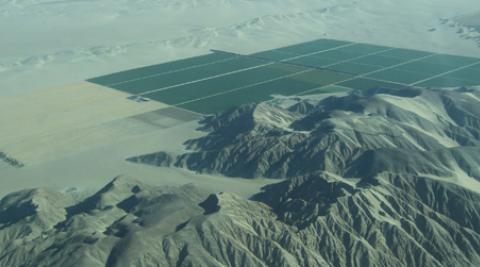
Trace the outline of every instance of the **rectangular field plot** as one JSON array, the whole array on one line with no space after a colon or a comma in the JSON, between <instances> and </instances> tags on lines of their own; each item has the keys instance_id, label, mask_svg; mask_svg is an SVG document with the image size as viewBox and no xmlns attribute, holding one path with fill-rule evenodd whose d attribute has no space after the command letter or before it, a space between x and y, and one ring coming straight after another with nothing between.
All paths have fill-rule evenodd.
<instances>
[{"instance_id":1,"label":"rectangular field plot","mask_svg":"<svg viewBox=\"0 0 480 267\"><path fill-rule=\"evenodd\" d=\"M268 51L252 54L251 57L268 60L276 61L287 60L285 59L296 57L297 55L285 52L274 50L270 50L272 51Z\"/></svg>"},{"instance_id":2,"label":"rectangular field plot","mask_svg":"<svg viewBox=\"0 0 480 267\"><path fill-rule=\"evenodd\" d=\"M111 87L131 93L142 94L149 91L191 82L233 72L266 64L267 62L252 58L241 57L243 58L236 58L231 60L212 64L199 68L189 69L153 76L146 78L133 80L112 85Z\"/></svg>"},{"instance_id":3,"label":"rectangular field plot","mask_svg":"<svg viewBox=\"0 0 480 267\"><path fill-rule=\"evenodd\" d=\"M341 41L324 39L325 40L318 40L300 44L285 47L274 50L275 51L279 51L297 55L301 55L319 52L321 51L333 49L352 44L350 43Z\"/></svg>"},{"instance_id":4,"label":"rectangular field plot","mask_svg":"<svg viewBox=\"0 0 480 267\"><path fill-rule=\"evenodd\" d=\"M449 66L453 68L456 68L472 64L479 61L479 59L460 56L435 54L433 57L431 57L421 60L423 62L427 62L432 64L436 64Z\"/></svg>"},{"instance_id":5,"label":"rectangular field plot","mask_svg":"<svg viewBox=\"0 0 480 267\"><path fill-rule=\"evenodd\" d=\"M379 66L369 65L360 64L356 63L347 62L343 63L342 63L331 66L328 68L337 71L356 75L363 74L375 71L377 71L383 68L384 67Z\"/></svg>"},{"instance_id":6,"label":"rectangular field plot","mask_svg":"<svg viewBox=\"0 0 480 267\"><path fill-rule=\"evenodd\" d=\"M353 54L357 56L360 56L369 54L380 53L388 51L388 50L392 50L392 48L381 46L366 44L356 44L352 46L341 47L336 51L348 52Z\"/></svg>"},{"instance_id":7,"label":"rectangular field plot","mask_svg":"<svg viewBox=\"0 0 480 267\"><path fill-rule=\"evenodd\" d=\"M367 76L370 78L378 79L380 80L389 81L397 83L410 84L426 79L427 79L433 75L429 74L414 72L406 71L398 68L395 68L391 69L383 70Z\"/></svg>"},{"instance_id":8,"label":"rectangular field plot","mask_svg":"<svg viewBox=\"0 0 480 267\"><path fill-rule=\"evenodd\" d=\"M429 52L405 49L393 49L395 50L387 51L381 54L383 56L392 57L407 60L411 60L418 59L424 57L433 56L433 54Z\"/></svg>"},{"instance_id":9,"label":"rectangular field plot","mask_svg":"<svg viewBox=\"0 0 480 267\"><path fill-rule=\"evenodd\" d=\"M401 89L407 87L404 85L396 83L386 82L375 80L364 78L358 78L356 79L355 79L340 83L337 85L353 89L359 90L363 90L383 88Z\"/></svg>"},{"instance_id":10,"label":"rectangular field plot","mask_svg":"<svg viewBox=\"0 0 480 267\"><path fill-rule=\"evenodd\" d=\"M338 60L333 59L317 57L313 56L308 56L310 57L304 57L298 58L293 60L285 61L285 63L299 65L315 68L322 68L329 65L335 64Z\"/></svg>"},{"instance_id":11,"label":"rectangular field plot","mask_svg":"<svg viewBox=\"0 0 480 267\"><path fill-rule=\"evenodd\" d=\"M339 61L350 60L353 58L358 57L358 54L350 51L334 50L328 50L330 51L326 51L313 55L313 57L324 58L330 59L335 61L337 62Z\"/></svg>"},{"instance_id":12,"label":"rectangular field plot","mask_svg":"<svg viewBox=\"0 0 480 267\"><path fill-rule=\"evenodd\" d=\"M135 69L124 71L99 77L88 80L90 82L102 85L108 86L117 83L130 80L152 75L157 75L168 72L180 70L180 69L200 67L211 63L228 60L234 58L235 55L228 53L219 52L215 52L210 54L164 63L156 65L143 67Z\"/></svg>"},{"instance_id":13,"label":"rectangular field plot","mask_svg":"<svg viewBox=\"0 0 480 267\"><path fill-rule=\"evenodd\" d=\"M352 63L355 63L367 65L371 65L383 67L388 67L396 65L403 63L407 61L407 59L406 59L384 56L380 54L376 54L378 55L373 55L360 58L352 61Z\"/></svg>"},{"instance_id":14,"label":"rectangular field plot","mask_svg":"<svg viewBox=\"0 0 480 267\"><path fill-rule=\"evenodd\" d=\"M452 77L448 76L442 76L444 77L433 78L435 79L428 80L419 84L418 85L418 86L425 87L452 87L473 86L479 86L480 82L471 81L456 79Z\"/></svg>"},{"instance_id":15,"label":"rectangular field plot","mask_svg":"<svg viewBox=\"0 0 480 267\"><path fill-rule=\"evenodd\" d=\"M480 83L480 69L478 69L474 67L470 67L470 68L463 69L461 70L455 71L447 75L449 77L451 77L457 79L474 81L475 82Z\"/></svg>"},{"instance_id":16,"label":"rectangular field plot","mask_svg":"<svg viewBox=\"0 0 480 267\"><path fill-rule=\"evenodd\" d=\"M350 79L352 76L348 74L327 70L312 70L312 71L293 76L294 79L301 81L308 82L323 86L336 83Z\"/></svg>"},{"instance_id":17,"label":"rectangular field plot","mask_svg":"<svg viewBox=\"0 0 480 267\"><path fill-rule=\"evenodd\" d=\"M168 104L175 105L180 103L210 96L215 94L224 93L233 90L239 90L245 87L255 85L259 83L267 83L269 80L276 79L306 70L305 68L295 66L276 64L272 65L236 73L195 83L188 84L164 90L161 90L143 95L145 97L163 102Z\"/></svg>"},{"instance_id":18,"label":"rectangular field plot","mask_svg":"<svg viewBox=\"0 0 480 267\"><path fill-rule=\"evenodd\" d=\"M351 88L346 87L338 85L332 85L330 86L326 86L311 90L303 92L304 93L298 94L301 96L318 94L322 94L337 93L346 92L351 90Z\"/></svg>"},{"instance_id":19,"label":"rectangular field plot","mask_svg":"<svg viewBox=\"0 0 480 267\"><path fill-rule=\"evenodd\" d=\"M408 63L398 67L397 69L406 71L411 72L423 73L432 76L452 70L452 67L447 65L428 63L430 62L419 61L414 62Z\"/></svg>"},{"instance_id":20,"label":"rectangular field plot","mask_svg":"<svg viewBox=\"0 0 480 267\"><path fill-rule=\"evenodd\" d=\"M90 79L89 81L131 94L130 100L140 96L195 112L206 114L218 112L241 104L265 101L270 99L275 95L301 95L343 92L354 89L359 90L390 88L402 90L412 86L441 88L480 85L480 58L441 54L414 50L326 39L312 41L246 55L217 51L210 54L121 72Z\"/></svg>"},{"instance_id":21,"label":"rectangular field plot","mask_svg":"<svg viewBox=\"0 0 480 267\"><path fill-rule=\"evenodd\" d=\"M271 99L271 95L292 95L296 94L319 87L319 85L309 82L300 81L292 78L287 78L279 80L270 83L249 87L245 89L211 97L208 98L179 105L179 107L200 113L207 114L213 113L246 103L255 103Z\"/></svg>"},{"instance_id":22,"label":"rectangular field plot","mask_svg":"<svg viewBox=\"0 0 480 267\"><path fill-rule=\"evenodd\" d=\"M322 66L329 65L333 65L337 63L346 61L357 64L363 64L361 63L356 63L351 61L360 58L367 57L371 55L379 54L392 49L385 47L360 44L355 44L350 46L346 46L322 52L302 58L298 60L304 60L306 61L312 58L326 63Z\"/></svg>"}]
</instances>

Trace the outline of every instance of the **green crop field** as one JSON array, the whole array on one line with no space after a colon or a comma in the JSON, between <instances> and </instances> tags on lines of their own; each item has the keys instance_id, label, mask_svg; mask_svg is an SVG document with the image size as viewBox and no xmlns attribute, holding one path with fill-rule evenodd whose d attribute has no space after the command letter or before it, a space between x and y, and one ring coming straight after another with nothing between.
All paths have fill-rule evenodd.
<instances>
[{"instance_id":1,"label":"green crop field","mask_svg":"<svg viewBox=\"0 0 480 267\"><path fill-rule=\"evenodd\" d=\"M259 58L267 60L278 61L284 60L289 58L296 57L297 55L285 52L273 50L269 51L268 51L252 54L251 57Z\"/></svg>"},{"instance_id":2,"label":"green crop field","mask_svg":"<svg viewBox=\"0 0 480 267\"><path fill-rule=\"evenodd\" d=\"M338 82L343 81L352 77L352 76L347 74L329 70L325 70L319 69L321 70L313 70L309 72L303 73L294 77L297 80L313 83L319 85L327 85Z\"/></svg>"},{"instance_id":3,"label":"green crop field","mask_svg":"<svg viewBox=\"0 0 480 267\"><path fill-rule=\"evenodd\" d=\"M429 80L419 84L419 86L426 87L453 87L472 86L476 86L480 85L480 82L471 81L458 79L453 78L449 76L440 77Z\"/></svg>"},{"instance_id":4,"label":"green crop field","mask_svg":"<svg viewBox=\"0 0 480 267\"><path fill-rule=\"evenodd\" d=\"M446 65L451 67L456 68L464 66L478 62L478 60L479 59L460 56L447 55L443 55L437 54L435 56L421 60L422 62L426 62L434 64Z\"/></svg>"},{"instance_id":5,"label":"green crop field","mask_svg":"<svg viewBox=\"0 0 480 267\"><path fill-rule=\"evenodd\" d=\"M215 94L228 91L270 80L300 72L305 70L305 68L287 65L282 67L277 66L280 64L276 64L259 68L224 76L195 83L184 85L178 87L165 90L162 90L144 95L146 97L170 104L177 104L194 99L206 97Z\"/></svg>"},{"instance_id":6,"label":"green crop field","mask_svg":"<svg viewBox=\"0 0 480 267\"><path fill-rule=\"evenodd\" d=\"M318 87L318 85L313 83L301 81L291 78L286 78L265 84L259 85L228 93L193 102L180 105L180 107L200 113L207 114L212 113L242 104L259 102L271 99L271 95L294 95Z\"/></svg>"},{"instance_id":7,"label":"green crop field","mask_svg":"<svg viewBox=\"0 0 480 267\"><path fill-rule=\"evenodd\" d=\"M410 84L425 79L432 76L432 75L415 72L413 72L402 70L398 68L394 68L392 69L384 70L368 75L369 78L373 78L381 80L390 81L398 83Z\"/></svg>"},{"instance_id":8,"label":"green crop field","mask_svg":"<svg viewBox=\"0 0 480 267\"><path fill-rule=\"evenodd\" d=\"M321 68L328 65L335 64L336 61L337 63L337 60L333 59L312 56L308 57L303 57L287 61L285 62L291 64L296 64L309 67L317 68Z\"/></svg>"},{"instance_id":9,"label":"green crop field","mask_svg":"<svg viewBox=\"0 0 480 267\"><path fill-rule=\"evenodd\" d=\"M459 79L468 80L480 83L480 70L476 68L472 67L470 68L468 68L456 71L449 74L448 76L454 78Z\"/></svg>"},{"instance_id":10,"label":"green crop field","mask_svg":"<svg viewBox=\"0 0 480 267\"><path fill-rule=\"evenodd\" d=\"M398 58L408 60L418 59L424 57L430 56L434 54L427 52L414 50L404 49L395 49L393 50L387 51L381 54L384 56Z\"/></svg>"},{"instance_id":11,"label":"green crop field","mask_svg":"<svg viewBox=\"0 0 480 267\"><path fill-rule=\"evenodd\" d=\"M218 112L241 104L265 101L271 99L275 95L296 95L317 94L389 87L401 89L411 86L430 87L455 87L480 85L480 58L441 54L429 52L325 39L313 41L246 55L217 51L207 55L130 70L94 78L88 81L140 96L200 113L208 114Z\"/></svg>"},{"instance_id":12,"label":"green crop field","mask_svg":"<svg viewBox=\"0 0 480 267\"><path fill-rule=\"evenodd\" d=\"M267 62L252 58L243 57L241 58L237 58L227 61L211 64L204 67L184 70L176 72L172 72L142 79L138 79L113 85L110 87L129 92L130 87L131 88L137 91L134 93L143 93L148 91L190 82L207 78L243 69L259 66Z\"/></svg>"},{"instance_id":13,"label":"green crop field","mask_svg":"<svg viewBox=\"0 0 480 267\"><path fill-rule=\"evenodd\" d=\"M378 55L373 55L364 57L351 61L353 63L357 63L361 64L378 66L383 67L387 67L400 64L408 60L405 59L392 57L391 57L380 55L376 54Z\"/></svg>"},{"instance_id":14,"label":"green crop field","mask_svg":"<svg viewBox=\"0 0 480 267\"><path fill-rule=\"evenodd\" d=\"M356 44L352 46L343 47L337 50L340 51L345 52L349 52L358 56L368 54L384 51L392 49L389 47L380 46L367 44Z\"/></svg>"},{"instance_id":15,"label":"green crop field","mask_svg":"<svg viewBox=\"0 0 480 267\"><path fill-rule=\"evenodd\" d=\"M190 68L203 65L226 60L231 59L235 57L235 55L228 53L221 53L217 52L206 55L185 59L166 63L129 70L107 75L87 80L93 83L104 85L109 85L146 76L155 75L168 72L186 68Z\"/></svg>"},{"instance_id":16,"label":"green crop field","mask_svg":"<svg viewBox=\"0 0 480 267\"><path fill-rule=\"evenodd\" d=\"M353 88L361 90L366 90L372 88L386 88L399 89L404 88L407 86L396 83L379 81L365 78L358 78L356 79L340 83L338 85L348 88Z\"/></svg>"},{"instance_id":17,"label":"green crop field","mask_svg":"<svg viewBox=\"0 0 480 267\"><path fill-rule=\"evenodd\" d=\"M345 62L346 63L341 63L330 67L330 69L342 72L353 74L363 74L379 70L383 68L383 67L371 65L366 65L357 63Z\"/></svg>"},{"instance_id":18,"label":"green crop field","mask_svg":"<svg viewBox=\"0 0 480 267\"><path fill-rule=\"evenodd\" d=\"M309 95L322 94L326 94L337 93L346 92L351 90L351 88L338 85L331 85L329 86L325 86L317 89L306 91L302 93L298 94L301 96Z\"/></svg>"}]
</instances>

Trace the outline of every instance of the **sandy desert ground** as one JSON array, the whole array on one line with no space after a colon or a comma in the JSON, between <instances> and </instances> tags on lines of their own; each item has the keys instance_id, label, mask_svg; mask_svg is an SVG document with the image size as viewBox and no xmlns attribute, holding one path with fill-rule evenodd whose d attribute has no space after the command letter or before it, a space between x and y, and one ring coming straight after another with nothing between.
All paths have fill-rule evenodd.
<instances>
[{"instance_id":1,"label":"sandy desert ground","mask_svg":"<svg viewBox=\"0 0 480 267\"><path fill-rule=\"evenodd\" d=\"M129 156L161 150L182 150L182 141L203 134L196 131L197 123L162 115L163 104L155 102L139 103L128 100L123 93L83 82L87 78L140 66L153 64L206 53L212 48L247 53L320 38L330 38L455 54L474 56L480 56L479 44L459 33L457 27L441 21L445 19L474 21L478 16L471 7L480 7L477 0L448 1L444 0L370 1L331 0L319 1L264 0L260 1L232 0L191 0L187 1L145 0L132 1L124 0L78 1L0 0L0 125L0 150L25 164L23 169L0 166L1 187L0 194L27 187L48 186L79 189L99 186L120 173L162 183L180 184L194 181L207 186L214 185L214 191L230 189L246 196L256 191L266 180L252 183L240 180L226 181L218 177L197 175L183 170L139 166L123 161Z\"/></svg>"},{"instance_id":2,"label":"sandy desert ground","mask_svg":"<svg viewBox=\"0 0 480 267\"><path fill-rule=\"evenodd\" d=\"M221 49L245 53L321 38L331 38L467 55L479 55L480 51L476 42L463 38L456 27L442 23L442 19L455 19L466 16L473 16L480 8L476 0L447 1L443 0L369 1L336 0L314 1L269 0L259 1L233 0L206 0L172 1L154 0L132 1L122 0L80 1L2 0L0 4L0 31L2 38L0 45L0 95L13 94L76 82L92 77L134 67L162 62L206 53L211 49Z\"/></svg>"},{"instance_id":3,"label":"sandy desert ground","mask_svg":"<svg viewBox=\"0 0 480 267\"><path fill-rule=\"evenodd\" d=\"M181 110L175 111L182 116L176 117L163 112L170 109L167 105L153 101L138 103L127 99L125 93L85 82L76 84L29 93L24 95L3 97L0 101L1 109L13 111L0 114L0 124L8 127L2 128L2 137L0 144L4 153L25 165L23 168L4 166L0 169L2 180L1 195L20 189L32 187L52 187L65 190L83 191L100 186L113 177L123 175L140 178L155 184L171 184L176 185L194 182L200 186L214 186L216 191L228 190L230 183L219 177L199 175L179 169L159 169L127 163L125 159L134 155L152 152L158 149L179 153L183 151L182 143L186 140L203 134L196 131L198 115ZM260 181L252 184L238 179L237 193L248 195L258 190L264 182Z\"/></svg>"}]
</instances>

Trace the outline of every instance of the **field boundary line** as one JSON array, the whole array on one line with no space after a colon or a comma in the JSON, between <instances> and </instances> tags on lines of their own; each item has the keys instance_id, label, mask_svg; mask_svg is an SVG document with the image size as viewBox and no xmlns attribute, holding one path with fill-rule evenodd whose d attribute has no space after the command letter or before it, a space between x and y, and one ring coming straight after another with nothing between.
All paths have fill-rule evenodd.
<instances>
[{"instance_id":1,"label":"field boundary line","mask_svg":"<svg viewBox=\"0 0 480 267\"><path fill-rule=\"evenodd\" d=\"M477 62L463 66L456 68L452 70L441 73L430 77L426 79L415 82L409 85L414 86L424 82L447 75L455 72L458 71L472 67L476 65L480 65L480 61L477 61ZM458 79L461 80L463 79Z\"/></svg>"},{"instance_id":2,"label":"field boundary line","mask_svg":"<svg viewBox=\"0 0 480 267\"><path fill-rule=\"evenodd\" d=\"M154 89L137 94L139 96L145 96L145 95L161 91L163 91L171 89L182 86L196 83L209 80L226 76L250 70L264 67L276 64L276 62L269 62L263 64L250 67L233 71L216 75L210 76L200 79L187 82L173 85L160 88Z\"/></svg>"},{"instance_id":3,"label":"field boundary line","mask_svg":"<svg viewBox=\"0 0 480 267\"><path fill-rule=\"evenodd\" d=\"M141 76L137 78L123 81L109 84L105 85L108 86L114 86L142 80L160 76L169 74L183 71L211 65L226 62L235 59L239 58L239 56L235 56L228 58L198 65L195 65L188 67L178 69L159 73L143 76Z\"/></svg>"},{"instance_id":4,"label":"field boundary line","mask_svg":"<svg viewBox=\"0 0 480 267\"><path fill-rule=\"evenodd\" d=\"M320 87L316 89L315 90L319 89L323 87L330 86L345 82L350 81L361 78L371 79L372 78L368 77L369 75L373 74L387 70L396 68L403 65L422 60L428 58L432 57L436 54L432 54L430 55L425 56L418 58L417 58L403 62L402 63L390 66L374 71L354 76L348 79L340 81L326 85ZM314 90L315 89L311 89L299 93L299 94L303 94ZM410 86L409 84L405 84L406 87ZM384 82L388 82L393 83L389 81L384 81ZM374 77L372 80L375 79Z\"/></svg>"},{"instance_id":5,"label":"field boundary line","mask_svg":"<svg viewBox=\"0 0 480 267\"><path fill-rule=\"evenodd\" d=\"M142 80L147 79L178 72L182 71L211 65L228 61L244 57L248 57L248 56L236 53L219 50L212 50L210 51L225 53L233 55L233 57L212 62L207 63L184 68L155 74L140 77L133 79L123 81L105 85L108 86L114 86ZM286 60L294 59L298 57L304 57L312 55L318 53L325 52L346 47L355 45L357 43L350 43L323 50L321 50L288 58ZM252 57L269 62L276 62L275 60L257 57ZM204 79L209 78L213 79L218 77L214 76L211 76ZM141 95L150 91L146 91L136 95ZM231 73L223 73L227 75ZM165 89L163 88L157 88L160 89ZM202 81L201 79L197 81ZM182 85L184 84L179 84ZM153 89L156 90L158 89Z\"/></svg>"},{"instance_id":6,"label":"field boundary line","mask_svg":"<svg viewBox=\"0 0 480 267\"><path fill-rule=\"evenodd\" d=\"M333 67L333 66L345 63L353 63L353 62L352 61L375 55L380 55L385 52L391 51L397 49L395 48L391 48L389 49L383 50L370 53L360 56L355 57L348 59L336 62L336 63L331 64L323 66L322 67L326 68ZM384 66L380 66L368 64L358 63L354 63L355 64L363 65L367 66L378 67L382 67Z\"/></svg>"},{"instance_id":7,"label":"field boundary line","mask_svg":"<svg viewBox=\"0 0 480 267\"><path fill-rule=\"evenodd\" d=\"M293 57L280 60L278 61L281 62L283 62L282 63L286 61L293 60L300 58L311 56L325 52L334 51L342 48L349 47L356 45L358 44L353 42L351 43L350 43L336 47L331 48L323 50L313 52L299 55Z\"/></svg>"},{"instance_id":8,"label":"field boundary line","mask_svg":"<svg viewBox=\"0 0 480 267\"><path fill-rule=\"evenodd\" d=\"M203 97L186 101L180 103L174 104L174 106L187 104L218 96L227 94L245 89L259 85L265 84L271 82L285 78L292 77L305 73L312 72L318 69L303 65L297 65L303 67L308 68L308 70L298 72L268 80L232 89L213 94ZM349 60L340 61L332 65L340 64L352 61L357 59L387 52L398 48L390 48L370 53L360 56L348 59ZM335 83L330 85L324 85L315 88L323 88L321 87L336 85ZM336 83L344 82L340 81ZM345 88L349 87L341 86ZM308 90L314 90L314 88ZM286 64L291 65L287 62ZM239 55L234 53L232 54ZM340 86L342 85L338 85L336 86ZM224 51L219 51L222 52ZM400 84L403 85L405 84Z\"/></svg>"},{"instance_id":9,"label":"field boundary line","mask_svg":"<svg viewBox=\"0 0 480 267\"><path fill-rule=\"evenodd\" d=\"M202 97L182 102L175 104L173 104L174 106L187 104L200 101L206 99L222 95L228 94L234 92L243 90L252 87L272 82L286 78L293 77L302 74L315 71L316 70L310 69L309 69L297 72L286 75L280 76L275 78L252 84L235 88L229 90L223 91L217 93Z\"/></svg>"}]
</instances>

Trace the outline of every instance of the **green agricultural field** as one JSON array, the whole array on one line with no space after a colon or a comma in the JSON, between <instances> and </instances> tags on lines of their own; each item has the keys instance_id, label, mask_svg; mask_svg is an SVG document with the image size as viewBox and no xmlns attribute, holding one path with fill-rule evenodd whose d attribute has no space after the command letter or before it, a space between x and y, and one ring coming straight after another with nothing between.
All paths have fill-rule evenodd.
<instances>
[{"instance_id":1,"label":"green agricultural field","mask_svg":"<svg viewBox=\"0 0 480 267\"><path fill-rule=\"evenodd\" d=\"M357 56L360 56L368 54L384 51L392 49L388 47L374 45L366 44L354 44L356 45L339 48L338 51L347 52L354 54Z\"/></svg>"},{"instance_id":2,"label":"green agricultural field","mask_svg":"<svg viewBox=\"0 0 480 267\"><path fill-rule=\"evenodd\" d=\"M285 52L297 55L300 55L312 53L324 50L332 49L343 45L350 44L347 42L332 40L325 39L323 40L318 40L310 42L308 42L296 45L285 47L277 49L277 51Z\"/></svg>"},{"instance_id":3,"label":"green agricultural field","mask_svg":"<svg viewBox=\"0 0 480 267\"><path fill-rule=\"evenodd\" d=\"M433 55L432 53L428 52L414 50L404 49L396 49L388 51L381 53L382 57L383 56L398 58L408 60L418 59L419 58L428 56Z\"/></svg>"},{"instance_id":4,"label":"green agricultural field","mask_svg":"<svg viewBox=\"0 0 480 267\"><path fill-rule=\"evenodd\" d=\"M357 53L349 51L333 50L329 50L331 51L327 51L319 53L314 55L315 57L331 59L336 61L340 61L347 60L360 56Z\"/></svg>"},{"instance_id":5,"label":"green agricultural field","mask_svg":"<svg viewBox=\"0 0 480 267\"><path fill-rule=\"evenodd\" d=\"M421 80L426 79L432 76L432 75L406 71L398 69L399 68L393 68L368 75L368 77L369 77L382 80L395 82L398 83L411 84Z\"/></svg>"},{"instance_id":6,"label":"green agricultural field","mask_svg":"<svg viewBox=\"0 0 480 267\"><path fill-rule=\"evenodd\" d=\"M418 86L427 87L437 87L441 88L442 87L453 87L472 86L476 86L480 85L480 82L471 81L456 79L450 76L442 76L444 77L440 77L429 80L419 84Z\"/></svg>"},{"instance_id":7,"label":"green agricultural field","mask_svg":"<svg viewBox=\"0 0 480 267\"><path fill-rule=\"evenodd\" d=\"M131 93L141 93L162 88L190 82L197 80L208 78L210 77L261 65L267 62L256 59L245 57L237 58L224 62L216 63L199 68L189 69L171 73L163 74L145 79L135 80L128 82L114 85L111 87Z\"/></svg>"},{"instance_id":8,"label":"green agricultural field","mask_svg":"<svg viewBox=\"0 0 480 267\"><path fill-rule=\"evenodd\" d=\"M387 87L402 89L410 85L429 87L452 87L480 85L480 59L453 55L448 55L405 49L325 39L313 41L279 48L243 56L238 54L216 51L212 54L151 66L144 67L91 79L89 81L130 93L205 114L217 112L241 104L271 99L272 95L287 95L341 92L352 89L365 90L370 88Z\"/></svg>"},{"instance_id":9,"label":"green agricultural field","mask_svg":"<svg viewBox=\"0 0 480 267\"><path fill-rule=\"evenodd\" d=\"M383 68L384 67L369 65L365 65L356 63L344 62L346 63L342 63L329 67L329 69L330 69L342 72L359 75L359 74L363 74L379 70Z\"/></svg>"},{"instance_id":10,"label":"green agricultural field","mask_svg":"<svg viewBox=\"0 0 480 267\"><path fill-rule=\"evenodd\" d=\"M235 55L228 53L216 52L211 54L195 57L189 58L181 60L149 66L139 68L120 72L99 77L87 80L90 82L99 84L104 85L110 85L121 82L139 78L152 75L158 75L162 73L169 72L185 68L191 68L196 66L208 64L214 62L235 58Z\"/></svg>"},{"instance_id":11,"label":"green agricultural field","mask_svg":"<svg viewBox=\"0 0 480 267\"><path fill-rule=\"evenodd\" d=\"M172 105L200 98L203 98L215 94L226 92L230 90L237 90L243 87L252 85L306 70L304 68L295 66L279 64L274 64L274 65L258 68L220 77L199 82L159 91L144 95L146 97Z\"/></svg>"},{"instance_id":12,"label":"green agricultural field","mask_svg":"<svg viewBox=\"0 0 480 267\"><path fill-rule=\"evenodd\" d=\"M285 63L296 64L309 67L317 68L321 68L325 66L334 64L338 61L337 60L313 56L308 56L310 57L303 57L296 59L288 61Z\"/></svg>"},{"instance_id":13,"label":"green agricultural field","mask_svg":"<svg viewBox=\"0 0 480 267\"><path fill-rule=\"evenodd\" d=\"M430 62L416 61L418 62L413 62L397 67L398 70L402 70L412 72L423 73L428 75L431 76L437 75L449 71L453 68L447 65L428 63Z\"/></svg>"},{"instance_id":14,"label":"green agricultural field","mask_svg":"<svg viewBox=\"0 0 480 267\"><path fill-rule=\"evenodd\" d=\"M249 55L252 57L270 60L276 61L280 61L285 59L295 57L296 55L294 54L283 52L275 50L269 50L271 51L267 51L253 54Z\"/></svg>"},{"instance_id":15,"label":"green agricultural field","mask_svg":"<svg viewBox=\"0 0 480 267\"><path fill-rule=\"evenodd\" d=\"M300 81L307 82L315 84L322 86L331 84L346 80L351 78L352 76L348 74L327 70L313 70L313 71L305 73L303 73L294 77L295 79Z\"/></svg>"},{"instance_id":16,"label":"green agricultural field","mask_svg":"<svg viewBox=\"0 0 480 267\"><path fill-rule=\"evenodd\" d=\"M473 63L478 62L480 59L476 58L472 58L460 56L448 55L436 54L435 56L421 60L422 62L426 62L434 64L445 65L449 66L452 68L456 68L472 64Z\"/></svg>"},{"instance_id":17,"label":"green agricultural field","mask_svg":"<svg viewBox=\"0 0 480 267\"><path fill-rule=\"evenodd\" d=\"M309 91L304 92L298 95L300 95L301 96L319 94L336 93L346 92L352 90L351 88L346 87L338 85L330 85L332 86L327 86L316 89Z\"/></svg>"},{"instance_id":18,"label":"green agricultural field","mask_svg":"<svg viewBox=\"0 0 480 267\"><path fill-rule=\"evenodd\" d=\"M387 88L400 89L405 88L405 85L394 83L380 81L364 78L359 78L341 83L337 84L344 87L346 87L359 90L366 90L374 88Z\"/></svg>"},{"instance_id":19,"label":"green agricultural field","mask_svg":"<svg viewBox=\"0 0 480 267\"><path fill-rule=\"evenodd\" d=\"M355 63L367 65L372 65L376 66L387 67L397 65L403 63L408 60L405 59L390 57L379 55L370 55L372 56L368 56L357 59L352 61L352 63Z\"/></svg>"},{"instance_id":20,"label":"green agricultural field","mask_svg":"<svg viewBox=\"0 0 480 267\"><path fill-rule=\"evenodd\" d=\"M236 91L190 103L185 104L178 106L180 107L204 114L214 113L228 108L247 103L259 102L271 99L271 96L276 94L281 95L294 95L318 87L317 84L305 82L290 78L286 78L284 79L269 83L247 88L243 90Z\"/></svg>"},{"instance_id":21,"label":"green agricultural field","mask_svg":"<svg viewBox=\"0 0 480 267\"><path fill-rule=\"evenodd\" d=\"M464 69L453 72L449 74L448 75L448 76L453 78L465 80L469 80L475 82L480 83L480 69L474 68L476 67L472 67L470 68Z\"/></svg>"}]
</instances>

